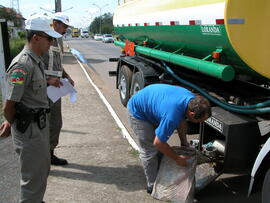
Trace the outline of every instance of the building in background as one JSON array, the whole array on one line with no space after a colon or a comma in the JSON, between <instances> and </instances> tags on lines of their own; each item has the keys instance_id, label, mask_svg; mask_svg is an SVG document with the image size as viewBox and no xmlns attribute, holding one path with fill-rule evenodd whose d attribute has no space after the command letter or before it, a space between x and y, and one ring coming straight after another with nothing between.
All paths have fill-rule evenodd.
<instances>
[{"instance_id":1,"label":"building in background","mask_svg":"<svg viewBox=\"0 0 270 203\"><path fill-rule=\"evenodd\" d=\"M19 13L13 9L12 8L8 8L0 5L0 19L4 19L7 21L8 29L9 34L10 38L15 38L19 36L18 33L22 31L24 31L24 22L25 18Z\"/></svg>"}]
</instances>

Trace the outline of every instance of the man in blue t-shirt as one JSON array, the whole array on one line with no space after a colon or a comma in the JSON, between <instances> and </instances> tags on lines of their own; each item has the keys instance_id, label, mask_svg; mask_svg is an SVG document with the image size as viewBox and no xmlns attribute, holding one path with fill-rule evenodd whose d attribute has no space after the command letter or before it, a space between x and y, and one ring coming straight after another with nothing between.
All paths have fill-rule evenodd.
<instances>
[{"instance_id":1,"label":"man in blue t-shirt","mask_svg":"<svg viewBox=\"0 0 270 203\"><path fill-rule=\"evenodd\" d=\"M159 165L158 151L174 160L177 165L184 166L188 165L186 161L187 157L181 155L177 155L167 143L168 140L175 130L177 130L182 146L188 146L186 135L186 119L192 122L197 123L204 121L211 116L211 109L209 101L205 98L201 96L196 96L188 90L182 87L164 84L153 84L155 85L150 85L141 90L129 100L128 104L129 120L131 126L137 138L140 149L140 158L142 162L147 182L147 192L151 194L157 174Z\"/></svg>"}]
</instances>

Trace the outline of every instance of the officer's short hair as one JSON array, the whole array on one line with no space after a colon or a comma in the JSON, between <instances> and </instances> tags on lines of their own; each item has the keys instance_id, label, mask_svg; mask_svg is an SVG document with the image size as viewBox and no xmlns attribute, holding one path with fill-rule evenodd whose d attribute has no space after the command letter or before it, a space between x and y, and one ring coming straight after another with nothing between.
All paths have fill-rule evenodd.
<instances>
[{"instance_id":1,"label":"officer's short hair","mask_svg":"<svg viewBox=\"0 0 270 203\"><path fill-rule=\"evenodd\" d=\"M201 96L197 96L190 100L190 101L188 105L188 110L195 113L194 118L195 119L200 119L207 115L207 117L211 117L212 113L211 111L211 107L210 103L205 97Z\"/></svg>"},{"instance_id":2,"label":"officer's short hair","mask_svg":"<svg viewBox=\"0 0 270 203\"><path fill-rule=\"evenodd\" d=\"M34 34L35 36L35 34L38 35L44 35L45 33L41 31L31 30L26 30L26 37L28 42L30 42Z\"/></svg>"},{"instance_id":3,"label":"officer's short hair","mask_svg":"<svg viewBox=\"0 0 270 203\"><path fill-rule=\"evenodd\" d=\"M53 21L56 21L54 22L65 24L63 22L59 20L53 19Z\"/></svg>"}]
</instances>

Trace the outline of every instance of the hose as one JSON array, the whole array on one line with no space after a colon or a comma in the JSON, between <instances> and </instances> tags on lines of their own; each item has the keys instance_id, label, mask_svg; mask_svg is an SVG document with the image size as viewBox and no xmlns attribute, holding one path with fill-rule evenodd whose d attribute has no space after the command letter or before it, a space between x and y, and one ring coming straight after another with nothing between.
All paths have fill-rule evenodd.
<instances>
[{"instance_id":1,"label":"hose","mask_svg":"<svg viewBox=\"0 0 270 203\"><path fill-rule=\"evenodd\" d=\"M270 100L254 105L247 105L246 107L242 106L238 106L226 103L219 100L210 95L199 87L194 84L187 81L181 78L173 72L173 70L166 65L165 62L162 61L162 65L165 67L165 71L175 78L178 81L196 90L212 102L225 109L232 112L244 114L262 114L269 113L270 111L270 107L264 107L269 104L270 104Z\"/></svg>"}]
</instances>

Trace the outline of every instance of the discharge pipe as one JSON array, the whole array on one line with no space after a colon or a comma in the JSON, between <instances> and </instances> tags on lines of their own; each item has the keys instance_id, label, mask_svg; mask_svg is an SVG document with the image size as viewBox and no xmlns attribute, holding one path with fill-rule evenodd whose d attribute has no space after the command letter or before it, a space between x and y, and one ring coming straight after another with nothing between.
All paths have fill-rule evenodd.
<instances>
[{"instance_id":1,"label":"discharge pipe","mask_svg":"<svg viewBox=\"0 0 270 203\"><path fill-rule=\"evenodd\" d=\"M138 53L171 63L185 67L194 71L202 73L222 80L227 82L233 80L235 75L235 71L232 66L228 65L224 65L211 62L186 56L181 55L168 52L141 46L135 46L134 50ZM125 46L125 43L120 41L115 41L114 44L118 46L123 47Z\"/></svg>"}]
</instances>

